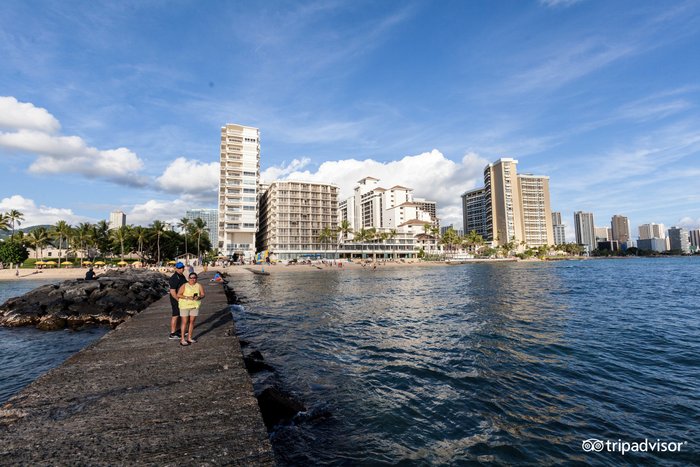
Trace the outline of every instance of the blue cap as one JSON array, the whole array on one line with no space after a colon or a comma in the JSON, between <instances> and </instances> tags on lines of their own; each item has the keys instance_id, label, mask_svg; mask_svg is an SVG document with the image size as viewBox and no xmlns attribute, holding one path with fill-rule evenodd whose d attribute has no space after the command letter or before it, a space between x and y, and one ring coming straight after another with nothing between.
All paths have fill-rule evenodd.
<instances>
[{"instance_id":1,"label":"blue cap","mask_svg":"<svg viewBox=\"0 0 700 467\"><path fill-rule=\"evenodd\" d=\"M175 265L176 270L177 269L182 268L184 268L184 264L181 262L177 262Z\"/></svg>"}]
</instances>

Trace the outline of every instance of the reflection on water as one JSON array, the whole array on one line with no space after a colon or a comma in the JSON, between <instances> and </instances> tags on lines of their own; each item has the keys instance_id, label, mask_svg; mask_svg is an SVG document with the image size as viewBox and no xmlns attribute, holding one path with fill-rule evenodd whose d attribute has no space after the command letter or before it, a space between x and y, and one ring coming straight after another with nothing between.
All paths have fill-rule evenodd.
<instances>
[{"instance_id":1,"label":"reflection on water","mask_svg":"<svg viewBox=\"0 0 700 467\"><path fill-rule=\"evenodd\" d=\"M696 311L698 295L693 284L676 278L700 273L700 260L686 259L489 264L428 268L330 271L288 274L235 278L234 287L246 300L245 310L234 311L240 335L260 350L279 373L254 377L257 388L277 382L300 397L312 412L330 411L332 416L307 419L293 426L279 427L271 437L281 464L326 463L337 465L376 464L457 464L473 461L513 464L579 462L614 465L640 462L642 457L583 453L581 443L585 438L639 440L656 438L692 442L685 454L659 454L655 462L686 464L699 452L691 444L697 438L700 419L698 360L700 323Z\"/></svg>"}]
</instances>

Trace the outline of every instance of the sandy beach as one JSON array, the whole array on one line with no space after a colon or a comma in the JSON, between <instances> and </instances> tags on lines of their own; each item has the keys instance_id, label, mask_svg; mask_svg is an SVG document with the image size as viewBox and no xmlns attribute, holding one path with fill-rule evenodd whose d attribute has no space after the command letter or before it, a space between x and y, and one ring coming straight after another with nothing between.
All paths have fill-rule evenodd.
<instances>
[{"instance_id":1,"label":"sandy beach","mask_svg":"<svg viewBox=\"0 0 700 467\"><path fill-rule=\"evenodd\" d=\"M285 274L299 272L306 272L315 271L320 272L354 270L374 271L374 264L368 261L363 268L361 261L349 262L343 261L341 266L321 263L305 264L241 265L235 265L226 267L212 266L207 269L232 275L247 274L253 274L253 271L268 272L272 275L280 273ZM30 269L19 269L19 276L15 276L16 270L4 269L0 270L0 281L27 280L54 280L59 281L71 279L84 278L87 268L75 268L57 269L53 268L40 270ZM377 262L376 269L381 270L387 268L405 268L445 266L447 263L440 261L432 261L428 262L415 260L395 261ZM516 261L509 257L508 259L471 259L464 262L505 262ZM169 276L175 270L170 267L160 269L164 274ZM107 271L103 269L94 269L98 276ZM203 267L195 267L196 273L203 272Z\"/></svg>"}]
</instances>

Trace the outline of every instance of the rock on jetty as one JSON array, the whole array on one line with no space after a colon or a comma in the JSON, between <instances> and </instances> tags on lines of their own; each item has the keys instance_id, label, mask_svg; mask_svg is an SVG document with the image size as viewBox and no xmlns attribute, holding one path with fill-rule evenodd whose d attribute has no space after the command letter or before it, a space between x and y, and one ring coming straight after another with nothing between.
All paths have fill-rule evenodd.
<instances>
[{"instance_id":1,"label":"rock on jetty","mask_svg":"<svg viewBox=\"0 0 700 467\"><path fill-rule=\"evenodd\" d=\"M67 327L76 327L88 324L108 324L114 327L145 308L168 293L168 281L162 273L145 270L116 270L102 274L95 280L68 280L60 283L41 286L21 296L10 299L0 306L0 325L10 327L34 325L42 330L55 330Z\"/></svg>"}]
</instances>

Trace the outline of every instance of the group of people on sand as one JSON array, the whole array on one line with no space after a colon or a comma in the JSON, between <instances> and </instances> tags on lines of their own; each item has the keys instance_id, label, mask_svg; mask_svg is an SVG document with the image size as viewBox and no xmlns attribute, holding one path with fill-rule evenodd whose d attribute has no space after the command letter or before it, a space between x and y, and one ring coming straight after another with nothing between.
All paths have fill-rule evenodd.
<instances>
[{"instance_id":1,"label":"group of people on sand","mask_svg":"<svg viewBox=\"0 0 700 467\"><path fill-rule=\"evenodd\" d=\"M194 324L199 312L201 301L205 297L204 289L198 281L198 276L191 267L186 278L184 273L185 265L181 262L175 263L175 271L169 280L169 295L172 311L169 339L173 340L180 339L180 346L188 346L197 342L193 337ZM180 321L180 326L178 330L178 318Z\"/></svg>"}]
</instances>

